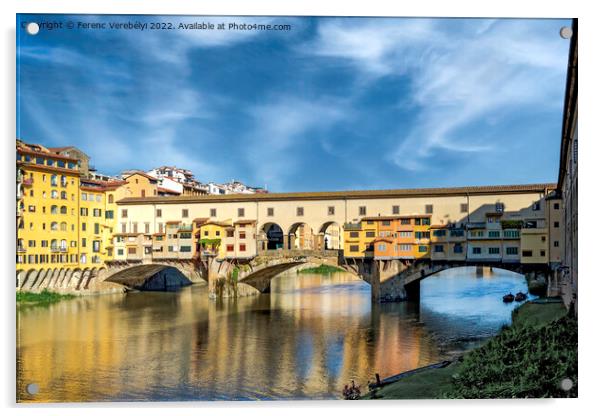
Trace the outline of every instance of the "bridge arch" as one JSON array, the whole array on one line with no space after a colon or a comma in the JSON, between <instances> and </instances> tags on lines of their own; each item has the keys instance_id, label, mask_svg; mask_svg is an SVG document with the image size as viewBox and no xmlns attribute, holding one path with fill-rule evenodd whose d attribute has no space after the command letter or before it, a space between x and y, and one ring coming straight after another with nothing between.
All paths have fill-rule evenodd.
<instances>
[{"instance_id":1,"label":"bridge arch","mask_svg":"<svg viewBox=\"0 0 602 416\"><path fill-rule=\"evenodd\" d=\"M258 230L258 251L263 251L280 249L284 247L284 230L278 223L274 222L265 222Z\"/></svg>"},{"instance_id":2,"label":"bridge arch","mask_svg":"<svg viewBox=\"0 0 602 416\"><path fill-rule=\"evenodd\" d=\"M291 225L285 238L288 244L287 245L289 249L304 250L313 250L315 246L315 237L313 228L308 224L304 222L296 222Z\"/></svg>"},{"instance_id":3,"label":"bridge arch","mask_svg":"<svg viewBox=\"0 0 602 416\"><path fill-rule=\"evenodd\" d=\"M342 240L343 236L342 228L340 224L335 221L326 221L319 229L319 239L318 243L321 249L328 250L340 250L343 246Z\"/></svg>"}]
</instances>

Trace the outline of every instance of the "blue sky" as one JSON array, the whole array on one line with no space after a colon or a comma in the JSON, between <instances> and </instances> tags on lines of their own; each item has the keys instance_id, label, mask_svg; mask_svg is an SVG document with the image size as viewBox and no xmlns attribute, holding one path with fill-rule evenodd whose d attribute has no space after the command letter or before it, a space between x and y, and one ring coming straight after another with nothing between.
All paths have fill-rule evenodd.
<instances>
[{"instance_id":1,"label":"blue sky","mask_svg":"<svg viewBox=\"0 0 602 416\"><path fill-rule=\"evenodd\" d=\"M170 31L43 29L35 37L18 28L18 65L17 136L26 141L52 146L76 145L92 157L92 164L101 172L112 174L131 168L146 169L162 165L175 165L193 170L199 180L220 182L236 179L274 191L373 189L554 182L557 177L561 119L569 41L558 36L560 27L571 23L567 20L501 20L467 19L232 17L21 15L23 21L50 22L186 22L290 24L291 31L175 30Z\"/></svg>"}]
</instances>

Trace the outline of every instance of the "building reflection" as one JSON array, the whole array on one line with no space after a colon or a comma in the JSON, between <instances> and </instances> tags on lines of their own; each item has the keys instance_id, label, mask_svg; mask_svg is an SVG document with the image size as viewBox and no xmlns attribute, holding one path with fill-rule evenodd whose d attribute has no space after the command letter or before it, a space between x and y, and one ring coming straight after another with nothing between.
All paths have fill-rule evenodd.
<instances>
[{"instance_id":1,"label":"building reflection","mask_svg":"<svg viewBox=\"0 0 602 416\"><path fill-rule=\"evenodd\" d=\"M409 303L371 306L369 287L365 283L345 274L328 276L291 274L274 280L271 295L214 302L209 300L204 287L193 286L177 293L135 293L74 299L44 308L18 309L18 395L20 401L68 401L264 399L289 398L338 398L344 384L353 380L365 387L377 371L383 377L437 361L440 357L439 350L423 326L416 323L417 309ZM41 390L34 398L26 393L27 383L37 383Z\"/></svg>"}]
</instances>

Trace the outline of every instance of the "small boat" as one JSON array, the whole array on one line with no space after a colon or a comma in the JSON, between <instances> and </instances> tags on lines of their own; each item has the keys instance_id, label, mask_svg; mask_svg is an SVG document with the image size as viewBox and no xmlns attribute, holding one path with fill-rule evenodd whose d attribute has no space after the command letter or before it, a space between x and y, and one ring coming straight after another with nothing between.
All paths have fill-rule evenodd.
<instances>
[{"instance_id":1,"label":"small boat","mask_svg":"<svg viewBox=\"0 0 602 416\"><path fill-rule=\"evenodd\" d=\"M521 302L527 299L527 295L526 294L522 292L518 292L514 297L514 300L518 302Z\"/></svg>"},{"instance_id":2,"label":"small boat","mask_svg":"<svg viewBox=\"0 0 602 416\"><path fill-rule=\"evenodd\" d=\"M508 303L513 302L515 298L513 294L511 293L508 294L503 296L503 301L504 303Z\"/></svg>"}]
</instances>

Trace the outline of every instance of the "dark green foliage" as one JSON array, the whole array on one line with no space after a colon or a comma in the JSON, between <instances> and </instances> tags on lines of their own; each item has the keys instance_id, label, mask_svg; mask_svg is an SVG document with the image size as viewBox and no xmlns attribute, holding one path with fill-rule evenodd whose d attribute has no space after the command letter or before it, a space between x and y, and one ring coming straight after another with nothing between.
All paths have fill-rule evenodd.
<instances>
[{"instance_id":1,"label":"dark green foliage","mask_svg":"<svg viewBox=\"0 0 602 416\"><path fill-rule=\"evenodd\" d=\"M61 294L45 289L39 293L25 292L20 291L16 293L16 299L17 303L22 304L49 304L58 302L65 299L71 299L76 296L69 294Z\"/></svg>"},{"instance_id":2,"label":"dark green foliage","mask_svg":"<svg viewBox=\"0 0 602 416\"><path fill-rule=\"evenodd\" d=\"M319 274L326 275L335 273L344 272L344 270L338 267L333 266L324 264L323 264L318 267L307 268L299 270L298 273L309 274Z\"/></svg>"},{"instance_id":3,"label":"dark green foliage","mask_svg":"<svg viewBox=\"0 0 602 416\"><path fill-rule=\"evenodd\" d=\"M535 398L558 397L577 397L577 321L569 315L541 326L521 325L503 329L500 334L483 346L467 354L454 379L452 390L444 395L445 398ZM560 382L567 377L573 382L573 388L567 392L560 389Z\"/></svg>"}]
</instances>

